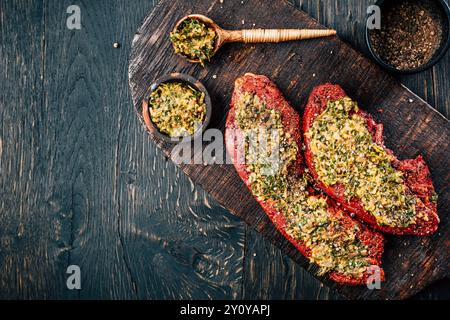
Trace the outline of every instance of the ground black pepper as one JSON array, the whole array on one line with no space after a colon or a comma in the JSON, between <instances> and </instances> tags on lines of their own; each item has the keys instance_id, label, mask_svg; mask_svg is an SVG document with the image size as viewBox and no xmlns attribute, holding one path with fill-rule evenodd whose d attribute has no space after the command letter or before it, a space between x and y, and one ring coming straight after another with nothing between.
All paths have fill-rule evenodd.
<instances>
[{"instance_id":1,"label":"ground black pepper","mask_svg":"<svg viewBox=\"0 0 450 320\"><path fill-rule=\"evenodd\" d=\"M440 45L442 40L442 21L434 8L434 4L429 1L423 1L401 0L382 9L381 24L381 30L370 30L370 39L374 52L385 62L400 70L410 70L415 69L427 63L433 57Z\"/></svg>"}]
</instances>

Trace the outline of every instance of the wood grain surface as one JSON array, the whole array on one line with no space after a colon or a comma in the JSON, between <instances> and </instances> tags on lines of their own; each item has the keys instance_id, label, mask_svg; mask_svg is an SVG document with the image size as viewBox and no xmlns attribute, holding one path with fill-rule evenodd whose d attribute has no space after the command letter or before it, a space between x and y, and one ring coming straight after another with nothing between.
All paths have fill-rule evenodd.
<instances>
[{"instance_id":1,"label":"wood grain surface","mask_svg":"<svg viewBox=\"0 0 450 320\"><path fill-rule=\"evenodd\" d=\"M141 22L156 4L156 0L1 0L0 6L0 298L41 299L106 298L167 299L174 298L319 299L334 299L342 297L322 284L251 227L225 210L202 189L191 181L162 154L149 139L131 108L127 71L132 39ZM292 2L326 25L336 29L343 38L357 48L364 51L363 31L365 11L372 0L325 1L304 0ZM449 116L449 88L450 60L448 55L434 68L416 75L401 77L401 81L445 115ZM82 274L82 291L71 291L66 288L66 267L72 264L80 265ZM415 297L421 299L449 298L449 280L441 281ZM74 4L81 6L82 30L66 29L67 7ZM120 43L120 49L112 48L115 41Z\"/></svg>"},{"instance_id":2,"label":"wood grain surface","mask_svg":"<svg viewBox=\"0 0 450 320\"><path fill-rule=\"evenodd\" d=\"M369 290L364 287L353 288L334 284L323 277L319 278L345 296L352 298L369 298L396 299L409 297L432 282L448 275L448 248L442 239L448 239L450 231L448 212L450 207L449 172L449 153L450 125L448 120L386 73L337 37L281 44L247 45L230 45L223 48L206 68L191 64L181 57L175 55L167 36L179 18L187 14L198 13L207 15L217 23L225 28L247 23L261 28L320 28L319 24L304 13L295 9L287 3L272 4L268 2L248 1L244 3L205 1L162 1L146 19L134 38L129 70L130 84L134 104L137 114L141 117L142 102L150 84L157 78L172 72L183 72L193 75L203 82L209 90L214 106L211 127L223 130L228 106L235 79L246 72L268 75L277 84L300 113L314 85L327 82L338 83L379 121L385 124L385 134L388 146L402 158L416 156L419 152L424 155L431 169L434 183L440 198L438 209L441 214L440 232L430 237L388 237L383 265L387 280L380 290ZM308 264L306 259L278 232L238 177L232 165L217 164L211 165L193 164L196 159L201 159L201 151L194 151L191 164L180 164L184 172L207 191L225 207L281 248L283 252L317 275L317 267ZM152 135L152 139L170 158L173 146Z\"/></svg>"}]
</instances>

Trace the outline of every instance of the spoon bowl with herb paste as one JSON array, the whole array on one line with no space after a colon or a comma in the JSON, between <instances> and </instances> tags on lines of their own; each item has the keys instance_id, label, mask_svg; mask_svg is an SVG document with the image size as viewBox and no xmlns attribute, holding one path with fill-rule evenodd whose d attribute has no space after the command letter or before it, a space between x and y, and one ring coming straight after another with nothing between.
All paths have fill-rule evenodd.
<instances>
[{"instance_id":1,"label":"spoon bowl with herb paste","mask_svg":"<svg viewBox=\"0 0 450 320\"><path fill-rule=\"evenodd\" d=\"M218 48L218 34L216 30L217 27L212 20L202 16L191 15L186 18L179 21L172 32L170 34L170 38L172 42L175 52L184 56L190 61L199 63L204 66L205 61L209 61L210 59Z\"/></svg>"},{"instance_id":2,"label":"spoon bowl with herb paste","mask_svg":"<svg viewBox=\"0 0 450 320\"><path fill-rule=\"evenodd\" d=\"M149 131L159 138L167 142L176 142L183 137L183 142L190 141L199 136L205 130L209 123L211 116L211 101L208 93L205 87L196 79L188 75L178 73L174 73L159 79L151 85L149 92L143 103L143 115L144 121Z\"/></svg>"}]
</instances>

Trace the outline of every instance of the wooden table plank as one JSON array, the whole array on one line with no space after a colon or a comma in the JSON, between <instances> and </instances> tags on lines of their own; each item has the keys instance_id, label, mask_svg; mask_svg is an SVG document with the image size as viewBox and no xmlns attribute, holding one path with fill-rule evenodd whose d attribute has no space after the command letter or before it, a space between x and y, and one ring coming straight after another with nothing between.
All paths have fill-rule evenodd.
<instances>
[{"instance_id":1,"label":"wooden table plank","mask_svg":"<svg viewBox=\"0 0 450 320\"><path fill-rule=\"evenodd\" d=\"M0 298L54 298L61 295L64 283L63 270L57 258L62 249L55 242L49 240L56 236L53 226L55 217L48 212L53 205L50 192L45 185L51 165L47 160L46 154L49 146L44 136L47 129L45 125L46 114L41 108L43 99L43 79L45 75L45 46L44 33L45 25L44 15L45 7L42 2L8 0L0 2L0 59L1 63L0 82L0 237Z\"/></svg>"},{"instance_id":2,"label":"wooden table plank","mask_svg":"<svg viewBox=\"0 0 450 320\"><path fill-rule=\"evenodd\" d=\"M45 101L43 107L46 117L43 126L48 130L43 137L49 146L47 160L53 164L45 185L51 195L51 200L54 206L48 214L52 215L61 232L59 238L47 240L54 241L63 249L57 258L66 266L74 264L81 268L82 290L73 292L65 289L64 294L75 294L80 298L137 298L137 290L133 275L129 269L126 251L123 242L120 217L119 186L122 176L120 170L119 138L123 125L119 106L126 92L121 86L122 61L126 58L121 50L112 50L112 45L115 40L124 36L125 20L120 23L114 23L123 13L118 7L110 6L107 1L90 1L80 4L81 30L70 30L66 28L66 22L59 13L65 13L72 1L48 0L46 33L46 74L44 83ZM131 9L128 13L133 18Z\"/></svg>"}]
</instances>

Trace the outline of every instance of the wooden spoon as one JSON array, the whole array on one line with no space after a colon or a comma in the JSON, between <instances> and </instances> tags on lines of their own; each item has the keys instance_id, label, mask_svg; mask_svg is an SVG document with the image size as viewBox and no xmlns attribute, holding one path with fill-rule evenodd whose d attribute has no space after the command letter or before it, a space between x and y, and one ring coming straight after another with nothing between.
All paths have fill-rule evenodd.
<instances>
[{"instance_id":1,"label":"wooden spoon","mask_svg":"<svg viewBox=\"0 0 450 320\"><path fill-rule=\"evenodd\" d=\"M233 42L256 43L269 42L274 43L297 40L311 39L336 35L336 30L330 29L254 29L232 30L226 30L221 28L212 20L204 15L196 14L192 14L184 17L178 21L174 28L174 33L185 19L195 19L200 21L213 28L217 35L213 54L214 56L223 44ZM200 61L186 57L188 61L195 63L200 63Z\"/></svg>"}]
</instances>

